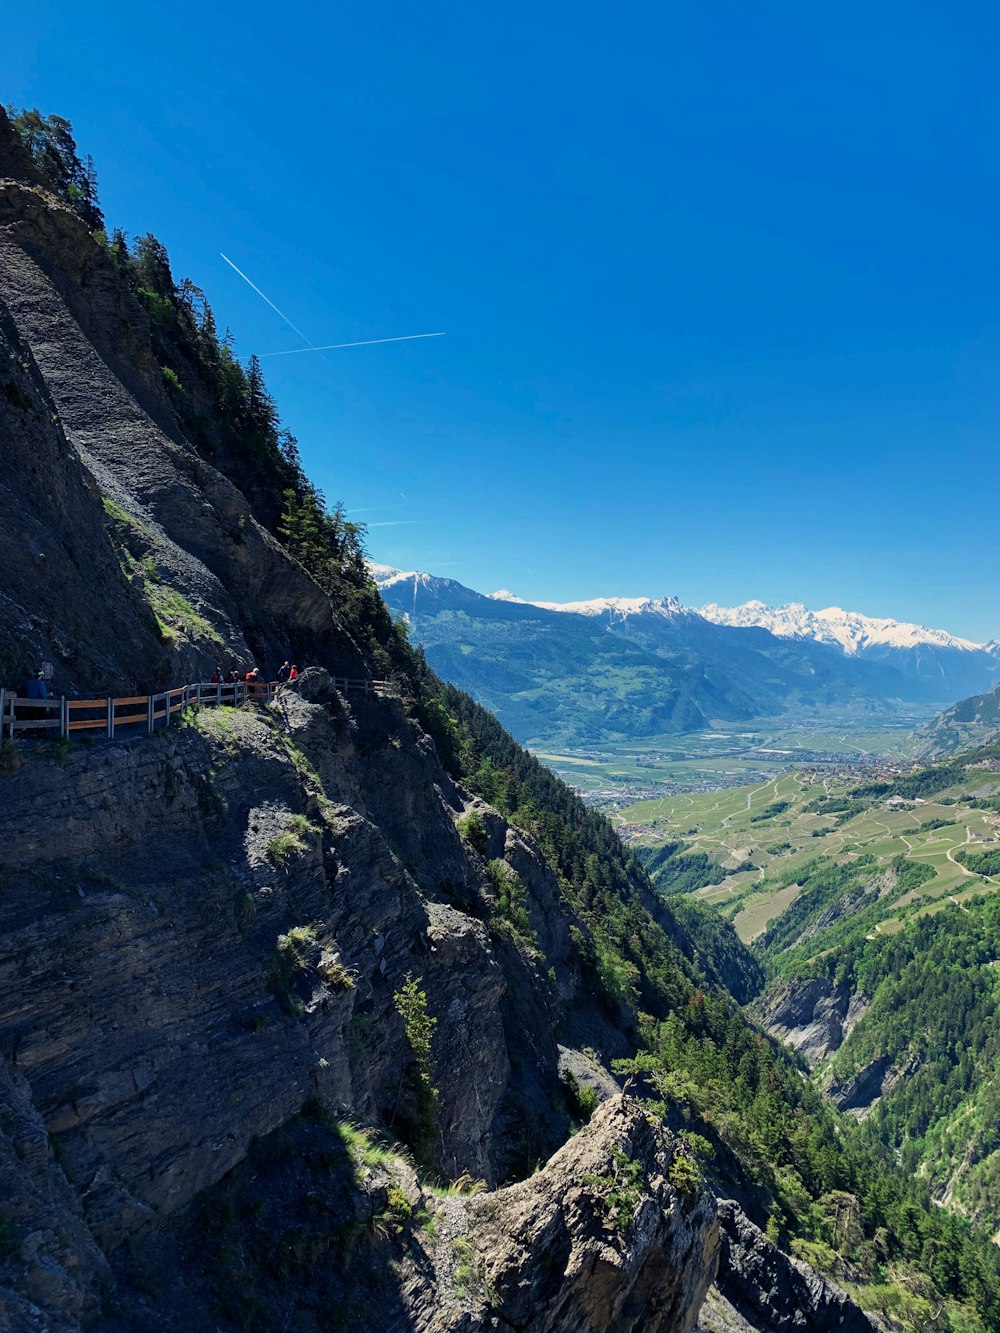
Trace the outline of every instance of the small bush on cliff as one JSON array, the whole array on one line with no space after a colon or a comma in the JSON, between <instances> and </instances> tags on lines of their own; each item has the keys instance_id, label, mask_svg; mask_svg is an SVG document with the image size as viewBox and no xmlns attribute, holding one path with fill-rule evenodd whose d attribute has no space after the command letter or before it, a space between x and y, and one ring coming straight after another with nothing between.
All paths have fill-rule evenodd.
<instances>
[{"instance_id":1,"label":"small bush on cliff","mask_svg":"<svg viewBox=\"0 0 1000 1333\"><path fill-rule=\"evenodd\" d=\"M406 1077L416 1102L417 1122L414 1128L413 1147L419 1161L429 1162L436 1125L436 1115L439 1093L433 1081L432 1038L438 1020L427 1013L427 993L420 988L419 980L407 973L403 984L394 996L395 1007L403 1020L406 1040L413 1057L410 1067L401 1073L400 1090Z\"/></svg>"},{"instance_id":2,"label":"small bush on cliff","mask_svg":"<svg viewBox=\"0 0 1000 1333\"><path fill-rule=\"evenodd\" d=\"M566 1069L561 1077L564 1094L570 1115L581 1124L589 1122L598 1104L598 1095L594 1089L580 1083L571 1071Z\"/></svg>"},{"instance_id":3,"label":"small bush on cliff","mask_svg":"<svg viewBox=\"0 0 1000 1333\"><path fill-rule=\"evenodd\" d=\"M293 815L288 820L285 830L268 841L265 850L266 857L277 867L283 867L295 856L307 850L305 836L316 831L306 817L301 815Z\"/></svg>"},{"instance_id":4,"label":"small bush on cliff","mask_svg":"<svg viewBox=\"0 0 1000 1333\"><path fill-rule=\"evenodd\" d=\"M491 860L487 866L487 874L495 895L490 920L490 930L495 937L509 934L523 950L538 957L542 957L537 937L531 923L526 889L519 876L501 860Z\"/></svg>"},{"instance_id":5,"label":"small bush on cliff","mask_svg":"<svg viewBox=\"0 0 1000 1333\"><path fill-rule=\"evenodd\" d=\"M478 812L474 811L456 822L456 828L462 841L480 854L485 854L489 841L487 832L481 817Z\"/></svg>"},{"instance_id":6,"label":"small bush on cliff","mask_svg":"<svg viewBox=\"0 0 1000 1333\"><path fill-rule=\"evenodd\" d=\"M611 1168L608 1175L584 1175L582 1181L593 1193L597 1209L618 1231L626 1231L633 1221L639 1205L646 1192L646 1183L643 1175L641 1163L630 1158L622 1147L614 1147Z\"/></svg>"},{"instance_id":7,"label":"small bush on cliff","mask_svg":"<svg viewBox=\"0 0 1000 1333\"><path fill-rule=\"evenodd\" d=\"M679 1193L691 1196L697 1195L701 1189L702 1181L702 1173L696 1160L683 1151L677 1151L671 1160L668 1172L668 1179L672 1187Z\"/></svg>"}]
</instances>

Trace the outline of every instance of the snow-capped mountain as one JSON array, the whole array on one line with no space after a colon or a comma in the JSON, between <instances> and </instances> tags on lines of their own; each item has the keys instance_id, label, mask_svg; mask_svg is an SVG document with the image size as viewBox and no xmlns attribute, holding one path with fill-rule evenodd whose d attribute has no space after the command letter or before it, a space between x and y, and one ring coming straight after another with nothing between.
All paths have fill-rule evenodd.
<instances>
[{"instance_id":1,"label":"snow-capped mountain","mask_svg":"<svg viewBox=\"0 0 1000 1333\"><path fill-rule=\"evenodd\" d=\"M1000 678L1000 656L947 633L831 609L814 613L799 605L772 609L759 602L738 608L687 609L676 597L605 597L573 602L528 602L506 588L487 596L450 579L383 566L370 567L389 609L408 620L413 641L423 644L429 663L442 675L484 702L521 739L597 740L602 736L652 735L703 728L722 722L845 706L890 710L900 704L945 702L988 689Z\"/></svg>"},{"instance_id":2,"label":"snow-capped mountain","mask_svg":"<svg viewBox=\"0 0 1000 1333\"><path fill-rule=\"evenodd\" d=\"M596 617L607 616L612 618L623 619L634 616L659 616L670 618L674 616L696 614L681 605L677 598L670 596L655 598L610 597L564 603L537 601L528 604L547 610ZM520 602L520 598L505 591L492 595L496 598Z\"/></svg>"},{"instance_id":3,"label":"snow-capped mountain","mask_svg":"<svg viewBox=\"0 0 1000 1333\"><path fill-rule=\"evenodd\" d=\"M760 626L778 637L810 638L822 643L837 645L847 654L853 655L877 645L900 649L913 649L925 645L968 652L991 651L991 645L981 645L941 630L885 618L876 618L834 607L813 612L799 602L773 608L761 601L754 600L735 607L723 607L713 603L699 608L699 614L715 623L741 627Z\"/></svg>"}]
</instances>

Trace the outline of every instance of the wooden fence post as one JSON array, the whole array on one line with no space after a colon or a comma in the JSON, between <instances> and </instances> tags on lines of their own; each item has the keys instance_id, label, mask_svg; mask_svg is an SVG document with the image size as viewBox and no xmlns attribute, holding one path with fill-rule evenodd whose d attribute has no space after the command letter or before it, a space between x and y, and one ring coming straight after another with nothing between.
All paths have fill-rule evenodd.
<instances>
[{"instance_id":1,"label":"wooden fence post","mask_svg":"<svg viewBox=\"0 0 1000 1333\"><path fill-rule=\"evenodd\" d=\"M115 703L113 697L108 697L106 707L106 734L109 739L114 737L114 719Z\"/></svg>"},{"instance_id":2,"label":"wooden fence post","mask_svg":"<svg viewBox=\"0 0 1000 1333\"><path fill-rule=\"evenodd\" d=\"M69 731L69 711L68 702L66 696L61 696L60 702L59 725L59 730L60 738L64 738L68 737Z\"/></svg>"},{"instance_id":3,"label":"wooden fence post","mask_svg":"<svg viewBox=\"0 0 1000 1333\"><path fill-rule=\"evenodd\" d=\"M151 695L147 697L147 734L152 734L154 729L154 696Z\"/></svg>"}]
</instances>

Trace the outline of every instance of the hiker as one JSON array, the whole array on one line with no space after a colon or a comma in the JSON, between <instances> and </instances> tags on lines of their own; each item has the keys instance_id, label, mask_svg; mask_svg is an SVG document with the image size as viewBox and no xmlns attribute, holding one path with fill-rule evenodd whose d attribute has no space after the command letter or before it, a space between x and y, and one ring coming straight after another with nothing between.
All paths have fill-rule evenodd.
<instances>
[{"instance_id":1,"label":"hiker","mask_svg":"<svg viewBox=\"0 0 1000 1333\"><path fill-rule=\"evenodd\" d=\"M25 686L25 694L28 699L44 700L48 698L48 692L43 670L39 669L28 677ZM39 722L44 720L46 716L46 710L42 708L30 708L25 711L25 720Z\"/></svg>"},{"instance_id":2,"label":"hiker","mask_svg":"<svg viewBox=\"0 0 1000 1333\"><path fill-rule=\"evenodd\" d=\"M225 680L220 666L216 666L215 670L210 679L210 683L215 684L221 684Z\"/></svg>"},{"instance_id":3,"label":"hiker","mask_svg":"<svg viewBox=\"0 0 1000 1333\"><path fill-rule=\"evenodd\" d=\"M246 673L245 680L248 685L256 684L259 676L259 669L255 667Z\"/></svg>"},{"instance_id":4,"label":"hiker","mask_svg":"<svg viewBox=\"0 0 1000 1333\"><path fill-rule=\"evenodd\" d=\"M277 674L276 678L279 683L285 683L289 678L291 668L287 660L283 662L283 663Z\"/></svg>"},{"instance_id":5,"label":"hiker","mask_svg":"<svg viewBox=\"0 0 1000 1333\"><path fill-rule=\"evenodd\" d=\"M293 684L297 681L299 674L297 666L293 664L290 668L288 678L288 683Z\"/></svg>"},{"instance_id":6,"label":"hiker","mask_svg":"<svg viewBox=\"0 0 1000 1333\"><path fill-rule=\"evenodd\" d=\"M240 673L238 669L234 667L229 672L227 678L227 683L238 683L241 679Z\"/></svg>"},{"instance_id":7,"label":"hiker","mask_svg":"<svg viewBox=\"0 0 1000 1333\"><path fill-rule=\"evenodd\" d=\"M26 683L25 690L26 697L34 699L48 699L48 693L43 670L39 669L29 677Z\"/></svg>"}]
</instances>

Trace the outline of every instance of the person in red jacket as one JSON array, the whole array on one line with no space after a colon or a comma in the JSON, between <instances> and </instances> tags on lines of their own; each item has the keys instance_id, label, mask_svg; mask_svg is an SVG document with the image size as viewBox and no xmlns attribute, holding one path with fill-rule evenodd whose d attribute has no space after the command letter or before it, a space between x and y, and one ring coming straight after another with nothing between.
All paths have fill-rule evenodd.
<instances>
[{"instance_id":1,"label":"person in red jacket","mask_svg":"<svg viewBox=\"0 0 1000 1333\"><path fill-rule=\"evenodd\" d=\"M291 684L295 683L298 679L299 673L297 666L293 664L289 670L288 679L288 683Z\"/></svg>"}]
</instances>

